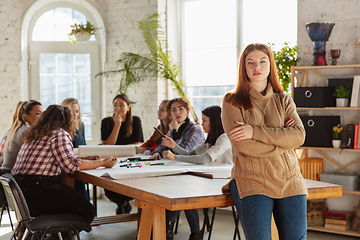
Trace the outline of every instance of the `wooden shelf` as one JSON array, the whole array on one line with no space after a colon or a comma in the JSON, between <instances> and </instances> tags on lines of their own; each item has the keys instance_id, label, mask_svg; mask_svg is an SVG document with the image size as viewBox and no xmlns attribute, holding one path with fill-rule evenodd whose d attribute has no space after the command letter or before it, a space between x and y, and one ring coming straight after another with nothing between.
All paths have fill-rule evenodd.
<instances>
[{"instance_id":1,"label":"wooden shelf","mask_svg":"<svg viewBox=\"0 0 360 240\"><path fill-rule=\"evenodd\" d=\"M312 149L316 150L315 149L323 151L325 150L326 151L343 151L356 152L360 152L360 150L358 149L354 149L340 148L324 147L311 147L301 146L296 149Z\"/></svg>"},{"instance_id":2,"label":"wooden shelf","mask_svg":"<svg viewBox=\"0 0 360 240\"><path fill-rule=\"evenodd\" d=\"M308 226L307 229L309 230L325 232L329 233L333 233L345 235L351 236L360 237L360 233L357 232L352 230L348 230L344 231L340 230L328 229L322 226Z\"/></svg>"},{"instance_id":3,"label":"wooden shelf","mask_svg":"<svg viewBox=\"0 0 360 240\"><path fill-rule=\"evenodd\" d=\"M318 69L335 68L345 68L360 67L360 64L354 64L350 65L333 65L317 66L295 66L291 67L294 68L296 70L301 70L314 69Z\"/></svg>"},{"instance_id":4,"label":"wooden shelf","mask_svg":"<svg viewBox=\"0 0 360 240\"><path fill-rule=\"evenodd\" d=\"M349 191L343 190L343 193L354 194L360 195L360 191Z\"/></svg>"},{"instance_id":5,"label":"wooden shelf","mask_svg":"<svg viewBox=\"0 0 360 240\"><path fill-rule=\"evenodd\" d=\"M360 107L326 107L322 108L306 107L297 107L297 110L360 110Z\"/></svg>"},{"instance_id":6,"label":"wooden shelf","mask_svg":"<svg viewBox=\"0 0 360 240\"><path fill-rule=\"evenodd\" d=\"M345 235L357 237L360 237L360 233L356 232L352 230L348 230L344 231L331 229L326 228L322 226L308 226L308 230L318 231L321 232L333 233Z\"/></svg>"}]
</instances>

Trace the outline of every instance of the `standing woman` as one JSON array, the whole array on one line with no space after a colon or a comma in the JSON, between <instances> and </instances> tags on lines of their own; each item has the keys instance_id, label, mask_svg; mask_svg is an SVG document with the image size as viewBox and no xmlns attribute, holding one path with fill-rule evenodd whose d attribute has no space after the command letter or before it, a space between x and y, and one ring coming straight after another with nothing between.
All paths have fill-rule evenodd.
<instances>
[{"instance_id":1,"label":"standing woman","mask_svg":"<svg viewBox=\"0 0 360 240\"><path fill-rule=\"evenodd\" d=\"M43 110L41 103L37 101L33 100L28 100L30 101L25 101L21 103L21 104L17 109L18 112L14 114L15 119L8 133L7 138L4 145L3 154L3 162L0 168L0 173L7 173L11 172L16 160L19 150L23 143L23 138L24 134L29 127L34 125L42 114Z\"/></svg>"},{"instance_id":2,"label":"standing woman","mask_svg":"<svg viewBox=\"0 0 360 240\"><path fill-rule=\"evenodd\" d=\"M143 134L141 122L140 118L136 116L132 116L131 106L131 102L126 94L120 94L115 96L113 100L113 116L111 117L104 118L101 123L101 140L104 145L130 145L139 144L143 142Z\"/></svg>"},{"instance_id":3,"label":"standing woman","mask_svg":"<svg viewBox=\"0 0 360 240\"><path fill-rule=\"evenodd\" d=\"M101 123L101 140L104 145L132 145L139 144L143 142L143 134L141 122L140 118L136 116L132 116L131 103L127 95L123 94L119 94L113 98L113 116L111 117L104 118ZM113 202L117 203L116 214L130 213L131 209L129 202L133 198L105 189L105 195Z\"/></svg>"},{"instance_id":4,"label":"standing woman","mask_svg":"<svg viewBox=\"0 0 360 240\"><path fill-rule=\"evenodd\" d=\"M79 104L77 99L73 98L66 98L61 104L61 106L67 107L71 110L72 118L74 126L73 129L74 130L72 142L74 148L78 148L80 144L81 145L86 145L85 134L85 128L84 124L81 120L81 113ZM83 194L88 200L89 198L88 194L85 188L85 183L82 181L75 179L74 184L74 188ZM92 160L99 159L99 157L97 156L91 156L85 159Z\"/></svg>"},{"instance_id":5,"label":"standing woman","mask_svg":"<svg viewBox=\"0 0 360 240\"><path fill-rule=\"evenodd\" d=\"M291 97L283 92L278 77L273 55L269 47L263 44L250 44L245 49L240 57L238 73L238 81L235 91L226 94L223 99L223 107L222 118L224 129L232 144L234 165L230 182L222 188L223 192L230 193L238 211L246 240L271 239L271 218L273 214L278 230L280 239L306 239L307 230L306 215L306 199L307 189L298 164L294 149L303 144L305 137L305 131L301 120L296 111L296 107Z\"/></svg>"},{"instance_id":6,"label":"standing woman","mask_svg":"<svg viewBox=\"0 0 360 240\"><path fill-rule=\"evenodd\" d=\"M173 119L169 125L170 130L166 136L173 139L174 142L180 147L186 151L190 151L196 146L204 141L204 133L199 125L193 122L188 118L189 114L190 108L189 102L184 98L175 98L170 101L167 106L167 110ZM199 221L199 216L196 208L191 210L185 210L185 214L188 222L190 226L191 234L188 240L202 240L202 235L200 230ZM174 220L173 218L174 214L168 211L166 219L167 219L167 230L166 239L173 239L173 228L176 217ZM164 141L160 146L156 148L152 154L151 158L156 159L160 159L165 151L168 150L172 151L174 154L178 154L174 150L165 145Z\"/></svg>"},{"instance_id":7,"label":"standing woman","mask_svg":"<svg viewBox=\"0 0 360 240\"><path fill-rule=\"evenodd\" d=\"M160 105L158 111L158 119L160 120L160 124L156 128L161 131L165 136L169 130L169 126L168 126L171 121L171 116L167 113L167 109L166 109L168 101L170 100L163 100ZM145 150L149 150L151 152L155 150L162 142L162 136L156 131L155 130L152 136L151 136L149 140L144 143L140 146L136 146L136 153L144 153Z\"/></svg>"},{"instance_id":8,"label":"standing woman","mask_svg":"<svg viewBox=\"0 0 360 240\"><path fill-rule=\"evenodd\" d=\"M63 170L66 173L72 173L76 171L94 169L98 167L113 167L117 162L116 157L110 157L103 160L87 160L74 157L72 142L73 126L71 112L68 108L58 105L50 105L43 114L39 120L24 136L25 141L19 152L17 160L11 173L17 181L23 192L30 211L30 215L35 217L44 214L66 213L78 215L89 223L93 220L95 212L91 203L80 193L74 189L60 182L60 174Z\"/></svg>"}]
</instances>

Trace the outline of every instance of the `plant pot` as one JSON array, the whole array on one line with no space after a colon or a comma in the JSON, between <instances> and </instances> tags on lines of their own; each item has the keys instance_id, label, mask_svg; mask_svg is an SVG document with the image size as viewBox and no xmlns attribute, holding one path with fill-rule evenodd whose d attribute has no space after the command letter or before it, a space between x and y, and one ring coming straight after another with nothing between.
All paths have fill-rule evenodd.
<instances>
[{"instance_id":1,"label":"plant pot","mask_svg":"<svg viewBox=\"0 0 360 240\"><path fill-rule=\"evenodd\" d=\"M348 107L349 105L349 99L345 98L336 98L336 107Z\"/></svg>"},{"instance_id":2,"label":"plant pot","mask_svg":"<svg viewBox=\"0 0 360 240\"><path fill-rule=\"evenodd\" d=\"M332 144L333 148L340 148L341 144L341 140L332 140Z\"/></svg>"},{"instance_id":3,"label":"plant pot","mask_svg":"<svg viewBox=\"0 0 360 240\"><path fill-rule=\"evenodd\" d=\"M79 32L75 34L76 41L89 41L89 40L91 36L89 33L83 32Z\"/></svg>"}]
</instances>

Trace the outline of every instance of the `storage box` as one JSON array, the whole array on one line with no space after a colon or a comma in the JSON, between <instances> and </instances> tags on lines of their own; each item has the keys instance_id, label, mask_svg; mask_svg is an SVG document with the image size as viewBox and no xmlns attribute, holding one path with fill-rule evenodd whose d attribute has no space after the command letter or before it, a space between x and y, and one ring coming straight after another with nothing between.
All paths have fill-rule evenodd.
<instances>
[{"instance_id":1,"label":"storage box","mask_svg":"<svg viewBox=\"0 0 360 240\"><path fill-rule=\"evenodd\" d=\"M328 172L324 173L320 173L320 181L325 182L331 183L338 184L343 186L343 190L350 191L356 191L357 189L357 182L359 175L352 174L348 173L334 172Z\"/></svg>"},{"instance_id":2,"label":"storage box","mask_svg":"<svg viewBox=\"0 0 360 240\"><path fill-rule=\"evenodd\" d=\"M332 95L334 91L334 87L298 87L294 89L294 101L297 107L335 107L336 105L336 98Z\"/></svg>"},{"instance_id":3,"label":"storage box","mask_svg":"<svg viewBox=\"0 0 360 240\"><path fill-rule=\"evenodd\" d=\"M306 137L303 146L316 147L332 147L332 128L340 123L340 116L300 116L304 126L306 133Z\"/></svg>"}]
</instances>

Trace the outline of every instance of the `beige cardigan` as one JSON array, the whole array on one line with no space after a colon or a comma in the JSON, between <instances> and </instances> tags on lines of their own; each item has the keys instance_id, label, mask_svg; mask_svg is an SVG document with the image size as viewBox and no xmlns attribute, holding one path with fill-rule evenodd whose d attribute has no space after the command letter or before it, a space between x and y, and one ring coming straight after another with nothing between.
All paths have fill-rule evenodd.
<instances>
[{"instance_id":1,"label":"beige cardigan","mask_svg":"<svg viewBox=\"0 0 360 240\"><path fill-rule=\"evenodd\" d=\"M223 100L222 119L225 132L229 137L229 132L238 125L234 121L240 121L253 126L254 130L252 139L237 141L231 141L234 165L232 169L231 180L235 179L238 188L240 199L250 195L260 194L273 198L281 198L308 193L305 182L301 174L296 155L293 149L303 144L305 137L305 131L302 122L297 113L295 104L289 95L282 93L274 93L270 83L267 88L265 97L251 87L250 92L251 101L254 107L251 111L236 107L226 100L230 99L227 93ZM284 122L291 117L295 122L294 127L284 128ZM222 191L225 193L229 192L229 183L223 187Z\"/></svg>"}]
</instances>

